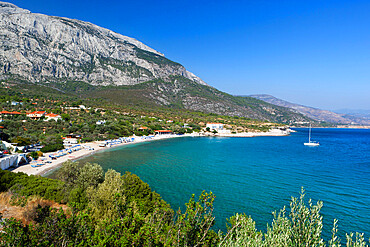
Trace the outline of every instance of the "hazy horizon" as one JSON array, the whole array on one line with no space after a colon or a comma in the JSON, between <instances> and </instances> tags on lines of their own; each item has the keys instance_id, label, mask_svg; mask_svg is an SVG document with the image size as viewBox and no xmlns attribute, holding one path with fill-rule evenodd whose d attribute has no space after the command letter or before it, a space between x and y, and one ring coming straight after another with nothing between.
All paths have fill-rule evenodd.
<instances>
[{"instance_id":1,"label":"hazy horizon","mask_svg":"<svg viewBox=\"0 0 370 247\"><path fill-rule=\"evenodd\" d=\"M370 1L311 1L307 2L285 1L188 1L182 2L162 1L158 3L150 1L112 1L108 4L100 1L81 1L11 0L11 3L35 13L66 17L90 22L127 36L132 37L165 54L167 58L180 63L213 87L231 94L245 95L260 94L268 94L293 103L329 110L342 109L370 109L370 72L368 68L370 63L370 51L369 47Z\"/></svg>"}]
</instances>

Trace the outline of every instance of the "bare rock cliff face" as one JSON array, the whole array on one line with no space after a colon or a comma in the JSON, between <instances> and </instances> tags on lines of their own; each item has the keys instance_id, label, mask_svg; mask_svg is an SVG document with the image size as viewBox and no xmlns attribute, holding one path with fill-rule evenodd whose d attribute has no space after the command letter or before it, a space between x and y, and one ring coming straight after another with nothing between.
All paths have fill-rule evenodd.
<instances>
[{"instance_id":1,"label":"bare rock cliff face","mask_svg":"<svg viewBox=\"0 0 370 247\"><path fill-rule=\"evenodd\" d=\"M134 39L114 32L87 22L66 18L49 16L41 14L36 14L9 3L0 2L0 80L13 77L33 82L55 82L80 81L95 85L132 85L158 78L166 80L172 75L180 75L200 84L207 85L206 83L179 64L166 59L163 54Z\"/></svg>"}]
</instances>

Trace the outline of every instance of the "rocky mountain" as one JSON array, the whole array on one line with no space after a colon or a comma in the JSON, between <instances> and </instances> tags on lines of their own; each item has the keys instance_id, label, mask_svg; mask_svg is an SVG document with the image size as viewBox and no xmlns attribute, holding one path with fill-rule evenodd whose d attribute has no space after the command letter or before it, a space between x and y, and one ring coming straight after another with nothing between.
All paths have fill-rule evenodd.
<instances>
[{"instance_id":1,"label":"rocky mountain","mask_svg":"<svg viewBox=\"0 0 370 247\"><path fill-rule=\"evenodd\" d=\"M198 77L185 69L181 64L169 60L161 53L132 38L111 31L87 22L66 18L36 14L9 3L0 2L0 81L11 83L27 83L43 85L56 89L63 93L72 93L82 97L94 97L103 98L114 103L148 108L159 107L197 111L286 123L292 121L305 121L307 117L283 107L276 106L262 101L247 97L236 97L222 92L208 85Z\"/></svg>"},{"instance_id":2,"label":"rocky mountain","mask_svg":"<svg viewBox=\"0 0 370 247\"><path fill-rule=\"evenodd\" d=\"M318 121L323 121L332 123L349 124L361 124L366 125L370 124L370 120L362 117L353 116L346 114L341 114L326 110L323 110L311 107L301 105L282 100L270 95L264 94L250 95L250 97L262 100L271 104L284 107L289 108L310 118L314 119Z\"/></svg>"},{"instance_id":3,"label":"rocky mountain","mask_svg":"<svg viewBox=\"0 0 370 247\"><path fill-rule=\"evenodd\" d=\"M80 81L95 85L132 85L158 78L167 79L171 75L180 75L203 85L207 85L201 79L185 69L183 66L168 59L161 53L132 38L114 32L87 22L65 18L33 13L9 3L0 2L0 70L2 75L1 79L14 78L35 82L51 82Z\"/></svg>"}]
</instances>

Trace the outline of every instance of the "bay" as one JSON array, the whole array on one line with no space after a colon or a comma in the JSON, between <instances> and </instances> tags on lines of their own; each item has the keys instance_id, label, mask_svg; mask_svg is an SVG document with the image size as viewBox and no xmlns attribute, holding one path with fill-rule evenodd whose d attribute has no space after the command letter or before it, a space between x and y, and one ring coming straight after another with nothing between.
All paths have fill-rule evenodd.
<instances>
[{"instance_id":1,"label":"bay","mask_svg":"<svg viewBox=\"0 0 370 247\"><path fill-rule=\"evenodd\" d=\"M214 228L225 230L226 219L238 212L252 216L258 229L265 230L267 224L272 222L272 212L279 210L285 205L288 212L291 196L298 197L302 186L306 192L306 199L311 198L315 204L319 199L325 203L321 212L324 218L324 237L329 238L334 218L339 220L339 234L344 242L344 232L364 232L367 239L370 235L370 130L358 129L312 129L313 139L320 142L320 147L307 147L302 144L307 141L308 129L296 129L296 133L283 137L228 138L216 137L185 137L130 145L113 148L82 159L80 162L92 162L100 164L104 170L113 169L123 173L127 171L136 174L144 181L176 210L180 208L184 211L184 205L194 193L198 197L202 190L211 191L216 195L215 208L216 223Z\"/></svg>"}]
</instances>

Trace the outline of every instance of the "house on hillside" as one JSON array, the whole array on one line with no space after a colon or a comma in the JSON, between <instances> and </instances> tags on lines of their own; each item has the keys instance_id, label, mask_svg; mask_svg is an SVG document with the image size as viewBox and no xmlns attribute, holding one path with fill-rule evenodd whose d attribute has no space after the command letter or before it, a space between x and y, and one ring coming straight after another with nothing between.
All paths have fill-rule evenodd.
<instances>
[{"instance_id":1,"label":"house on hillside","mask_svg":"<svg viewBox=\"0 0 370 247\"><path fill-rule=\"evenodd\" d=\"M62 117L61 116L57 114L50 113L45 115L46 119L46 121L52 120L57 121L60 119L61 121L62 119Z\"/></svg>"},{"instance_id":2,"label":"house on hillside","mask_svg":"<svg viewBox=\"0 0 370 247\"><path fill-rule=\"evenodd\" d=\"M174 133L170 130L155 130L155 134L158 135L169 135Z\"/></svg>"},{"instance_id":3,"label":"house on hillside","mask_svg":"<svg viewBox=\"0 0 370 247\"><path fill-rule=\"evenodd\" d=\"M66 107L62 107L63 109L74 110L84 110L89 109L91 108L87 108L87 107L83 105L79 105L78 107L74 106Z\"/></svg>"},{"instance_id":4,"label":"house on hillside","mask_svg":"<svg viewBox=\"0 0 370 247\"><path fill-rule=\"evenodd\" d=\"M105 125L106 121L107 120L100 120L96 122L96 125Z\"/></svg>"},{"instance_id":5,"label":"house on hillside","mask_svg":"<svg viewBox=\"0 0 370 247\"><path fill-rule=\"evenodd\" d=\"M4 111L6 110L0 112L1 117L2 116L10 116L17 115L21 115L21 113L19 112L14 111L10 112L11 111Z\"/></svg>"},{"instance_id":6,"label":"house on hillside","mask_svg":"<svg viewBox=\"0 0 370 247\"><path fill-rule=\"evenodd\" d=\"M137 131L145 131L150 129L147 127L141 127L137 129L139 130Z\"/></svg>"},{"instance_id":7,"label":"house on hillside","mask_svg":"<svg viewBox=\"0 0 370 247\"><path fill-rule=\"evenodd\" d=\"M212 131L214 130L219 131L224 129L224 125L221 123L207 123L206 126L206 128L208 128Z\"/></svg>"},{"instance_id":8,"label":"house on hillside","mask_svg":"<svg viewBox=\"0 0 370 247\"><path fill-rule=\"evenodd\" d=\"M33 111L35 112L27 113L27 117L32 118L30 119L36 120L40 119L40 118L45 116L46 115L46 111Z\"/></svg>"},{"instance_id":9,"label":"house on hillside","mask_svg":"<svg viewBox=\"0 0 370 247\"><path fill-rule=\"evenodd\" d=\"M82 137L81 135L72 134L68 134L68 135L65 136L67 137L62 137L63 141L63 144L65 148L67 148L75 145L79 143L79 142Z\"/></svg>"},{"instance_id":10,"label":"house on hillside","mask_svg":"<svg viewBox=\"0 0 370 247\"><path fill-rule=\"evenodd\" d=\"M12 101L11 100L11 104L12 106L23 105L23 103L22 102Z\"/></svg>"}]
</instances>

